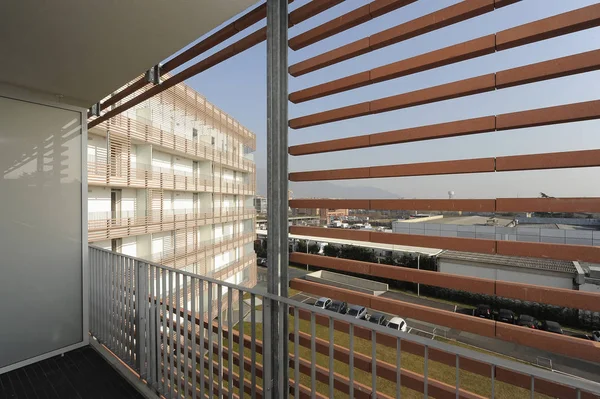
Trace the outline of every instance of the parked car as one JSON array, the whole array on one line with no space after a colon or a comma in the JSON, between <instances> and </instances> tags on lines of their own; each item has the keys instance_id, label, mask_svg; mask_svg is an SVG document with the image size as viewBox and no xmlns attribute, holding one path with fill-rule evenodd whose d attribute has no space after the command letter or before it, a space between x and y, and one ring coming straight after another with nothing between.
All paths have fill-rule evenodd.
<instances>
[{"instance_id":1,"label":"parked car","mask_svg":"<svg viewBox=\"0 0 600 399\"><path fill-rule=\"evenodd\" d=\"M600 330L597 330L592 332L592 336L594 340L595 341L600 342Z\"/></svg>"},{"instance_id":2,"label":"parked car","mask_svg":"<svg viewBox=\"0 0 600 399\"><path fill-rule=\"evenodd\" d=\"M577 338L583 339L586 340L594 340L594 338L590 335L582 333L571 333L570 336Z\"/></svg>"},{"instance_id":3,"label":"parked car","mask_svg":"<svg viewBox=\"0 0 600 399\"><path fill-rule=\"evenodd\" d=\"M321 297L315 302L314 306L323 309L327 309L331 306L332 302L333 301L329 298L325 297Z\"/></svg>"},{"instance_id":4,"label":"parked car","mask_svg":"<svg viewBox=\"0 0 600 399\"><path fill-rule=\"evenodd\" d=\"M267 265L267 258L257 258L257 264L258 266L262 266L266 267Z\"/></svg>"},{"instance_id":5,"label":"parked car","mask_svg":"<svg viewBox=\"0 0 600 399\"><path fill-rule=\"evenodd\" d=\"M510 310L504 309L500 309L497 316L496 320L502 322L511 324L515 324L516 318L516 316L514 312Z\"/></svg>"},{"instance_id":6,"label":"parked car","mask_svg":"<svg viewBox=\"0 0 600 399\"><path fill-rule=\"evenodd\" d=\"M348 310L348 306L347 302L339 301L334 300L329 307L328 310L338 313L342 314L346 314Z\"/></svg>"},{"instance_id":7,"label":"parked car","mask_svg":"<svg viewBox=\"0 0 600 399\"><path fill-rule=\"evenodd\" d=\"M357 305L350 305L348 309L348 310L347 314L356 318L356 319L360 319L364 320L365 319L367 314L367 310L365 307Z\"/></svg>"},{"instance_id":8,"label":"parked car","mask_svg":"<svg viewBox=\"0 0 600 399\"><path fill-rule=\"evenodd\" d=\"M559 323L552 321L544 320L546 321L542 321L541 325L541 329L545 331L546 331L559 334L564 334L564 333Z\"/></svg>"},{"instance_id":9,"label":"parked car","mask_svg":"<svg viewBox=\"0 0 600 399\"><path fill-rule=\"evenodd\" d=\"M534 329L538 329L540 325L539 321L532 317L533 316L525 315L520 315L517 320L517 325Z\"/></svg>"},{"instance_id":10,"label":"parked car","mask_svg":"<svg viewBox=\"0 0 600 399\"><path fill-rule=\"evenodd\" d=\"M386 320L385 315L378 313L373 313L368 317L369 322L380 325L386 326L388 321Z\"/></svg>"},{"instance_id":11,"label":"parked car","mask_svg":"<svg viewBox=\"0 0 600 399\"><path fill-rule=\"evenodd\" d=\"M387 322L387 327L390 328L404 332L407 332L408 327L405 321L405 320L399 317L392 317L388 323Z\"/></svg>"},{"instance_id":12,"label":"parked car","mask_svg":"<svg viewBox=\"0 0 600 399\"><path fill-rule=\"evenodd\" d=\"M492 311L490 306L481 304L477 306L477 307L474 311L474 316L482 318L491 319L492 319Z\"/></svg>"}]
</instances>

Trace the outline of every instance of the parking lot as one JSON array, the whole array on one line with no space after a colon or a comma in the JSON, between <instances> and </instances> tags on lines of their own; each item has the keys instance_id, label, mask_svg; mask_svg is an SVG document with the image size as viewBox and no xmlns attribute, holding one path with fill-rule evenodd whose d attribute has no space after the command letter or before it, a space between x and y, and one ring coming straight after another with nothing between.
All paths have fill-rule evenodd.
<instances>
[{"instance_id":1,"label":"parking lot","mask_svg":"<svg viewBox=\"0 0 600 399\"><path fill-rule=\"evenodd\" d=\"M378 311L375 312L385 314L388 319L394 316L402 317L406 321L410 334L417 335L432 339L438 337L456 341L461 344L470 346L475 350L482 350L544 367L567 374L577 375L600 383L600 363L593 363L545 351L492 338L485 337L474 334L405 317L401 315L393 315ZM423 297L419 297L398 291L388 291L381 296L384 297L449 311L472 315L474 308L461 307ZM258 282L256 289L267 291L266 276L266 268L258 266ZM305 293L299 293L292 298L308 304L314 304L318 298L313 295ZM290 280L294 278L301 278L309 272L291 266L288 270ZM370 308L366 313L372 312ZM566 334L572 334L569 330Z\"/></svg>"}]
</instances>

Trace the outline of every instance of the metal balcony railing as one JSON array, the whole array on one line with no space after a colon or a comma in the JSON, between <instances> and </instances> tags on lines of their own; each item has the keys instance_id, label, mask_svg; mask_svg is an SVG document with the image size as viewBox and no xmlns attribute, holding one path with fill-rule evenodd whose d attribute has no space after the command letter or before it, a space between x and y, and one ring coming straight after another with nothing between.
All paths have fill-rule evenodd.
<instances>
[{"instance_id":1,"label":"metal balcony railing","mask_svg":"<svg viewBox=\"0 0 600 399\"><path fill-rule=\"evenodd\" d=\"M88 212L88 230L92 231L102 229L117 227L132 227L148 225L158 223L167 223L193 221L209 219L235 217L253 217L256 213L255 208L233 207L227 207L214 209L210 208L202 209L157 209L142 212L130 210L126 211L112 211Z\"/></svg>"},{"instance_id":2,"label":"metal balcony railing","mask_svg":"<svg viewBox=\"0 0 600 399\"><path fill-rule=\"evenodd\" d=\"M238 194L254 193L256 185L253 177L247 182L233 180L217 175L206 175L175 169L142 164L130 165L118 163L110 165L105 161L93 162L87 162L89 185L100 184L107 184L119 186L146 188L158 188L181 191L202 191Z\"/></svg>"},{"instance_id":3,"label":"metal balcony railing","mask_svg":"<svg viewBox=\"0 0 600 399\"><path fill-rule=\"evenodd\" d=\"M241 233L236 233L198 242L194 245L172 247L165 250L153 252L143 257L161 263L171 262L176 259L192 255L199 252L203 252L211 250L215 252L221 252L226 248L222 248L232 244L234 244L239 241L242 244L255 239L256 235L253 231L249 232Z\"/></svg>"},{"instance_id":4,"label":"metal balcony railing","mask_svg":"<svg viewBox=\"0 0 600 399\"><path fill-rule=\"evenodd\" d=\"M253 161L245 157L243 153L219 149L209 143L201 141L197 141L172 132L168 132L157 127L148 125L130 118L124 115L117 115L106 122L100 124L99 128L111 131L111 135L116 133L127 137L156 145L162 147L171 149L184 154L212 161L230 167L246 171L254 171L255 165ZM252 133L250 140L255 143L255 137Z\"/></svg>"},{"instance_id":5,"label":"metal balcony railing","mask_svg":"<svg viewBox=\"0 0 600 399\"><path fill-rule=\"evenodd\" d=\"M441 398L532 397L540 393L556 397L585 398L600 394L600 386L596 383L418 336L408 334L345 315L338 314L287 298L260 292L255 289L185 272L90 246L90 334L134 370L142 381L164 397L266 397L272 386L264 381L263 354L272 350L266 333L270 327L269 307L276 303L289 313L289 380L283 383L295 398L358 397L399 397L405 393ZM384 351L395 353L395 365L382 360ZM407 356L416 356L417 361L406 362Z\"/></svg>"}]
</instances>

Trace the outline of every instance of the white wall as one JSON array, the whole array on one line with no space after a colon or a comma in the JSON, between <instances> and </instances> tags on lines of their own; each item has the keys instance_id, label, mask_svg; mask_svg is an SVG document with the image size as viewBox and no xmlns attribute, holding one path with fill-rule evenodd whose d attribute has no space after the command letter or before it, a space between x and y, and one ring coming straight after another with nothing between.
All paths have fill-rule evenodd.
<instances>
[{"instance_id":1,"label":"white wall","mask_svg":"<svg viewBox=\"0 0 600 399\"><path fill-rule=\"evenodd\" d=\"M579 286L579 290L582 291L587 292L600 293L600 285L587 283Z\"/></svg>"},{"instance_id":2,"label":"white wall","mask_svg":"<svg viewBox=\"0 0 600 399\"><path fill-rule=\"evenodd\" d=\"M121 252L126 255L136 257L137 255L137 239L136 235L131 237L126 237L122 238L122 241Z\"/></svg>"},{"instance_id":3,"label":"white wall","mask_svg":"<svg viewBox=\"0 0 600 399\"><path fill-rule=\"evenodd\" d=\"M105 163L107 160L107 148L106 137L98 136L100 135L88 134L87 153L87 162L96 162Z\"/></svg>"},{"instance_id":4,"label":"white wall","mask_svg":"<svg viewBox=\"0 0 600 399\"><path fill-rule=\"evenodd\" d=\"M10 367L17 367L34 361L41 356L48 357L52 352L72 350L75 345L87 344L88 336L86 313L89 299L83 285L87 270L87 231L81 231L87 193L82 191L82 164L86 162L85 145L85 109L61 109L61 104L43 105L34 103L38 97L29 96L23 101L5 97L6 90L0 87L0 162L3 173L0 183L0 221L0 251L2 255L0 285L0 301L3 305L4 322L0 332L0 374Z\"/></svg>"},{"instance_id":5,"label":"white wall","mask_svg":"<svg viewBox=\"0 0 600 399\"><path fill-rule=\"evenodd\" d=\"M193 161L190 159L185 158L177 156L173 156L173 169L176 171L190 175L190 176L193 175Z\"/></svg>"},{"instance_id":6,"label":"white wall","mask_svg":"<svg viewBox=\"0 0 600 399\"><path fill-rule=\"evenodd\" d=\"M230 250L217 255L214 258L214 271L216 271L220 269L229 263L235 260L236 258L235 256L236 254L234 250Z\"/></svg>"},{"instance_id":7,"label":"white wall","mask_svg":"<svg viewBox=\"0 0 600 399\"><path fill-rule=\"evenodd\" d=\"M149 257L151 253L151 236L150 234L146 234L144 235L136 236L137 245L136 250L138 258L139 257Z\"/></svg>"},{"instance_id":8,"label":"white wall","mask_svg":"<svg viewBox=\"0 0 600 399\"><path fill-rule=\"evenodd\" d=\"M152 165L153 167L162 169L166 172L172 170L172 155L167 153L161 152L153 148L152 155Z\"/></svg>"},{"instance_id":9,"label":"white wall","mask_svg":"<svg viewBox=\"0 0 600 399\"><path fill-rule=\"evenodd\" d=\"M121 209L122 215L126 215L129 216L133 215L136 210L137 198L137 189L127 188L123 188L121 192Z\"/></svg>"},{"instance_id":10,"label":"white wall","mask_svg":"<svg viewBox=\"0 0 600 399\"><path fill-rule=\"evenodd\" d=\"M97 246L107 250L111 250L112 246L111 245L111 240L103 240L105 241L100 241L89 243L95 246Z\"/></svg>"},{"instance_id":11,"label":"white wall","mask_svg":"<svg viewBox=\"0 0 600 399\"><path fill-rule=\"evenodd\" d=\"M497 280L530 284L569 289L573 289L573 277L565 274L562 276L556 273L550 273L537 270L527 269L523 268L518 270L514 269L504 269L483 264L478 265L440 259L439 266L440 272Z\"/></svg>"},{"instance_id":12,"label":"white wall","mask_svg":"<svg viewBox=\"0 0 600 399\"><path fill-rule=\"evenodd\" d=\"M212 231L212 225L205 225L207 226L202 226L198 227L198 241L201 242L210 240L213 238Z\"/></svg>"},{"instance_id":13,"label":"white wall","mask_svg":"<svg viewBox=\"0 0 600 399\"><path fill-rule=\"evenodd\" d=\"M151 165L152 163L152 145L148 144L138 144L136 149L136 162L142 165Z\"/></svg>"},{"instance_id":14,"label":"white wall","mask_svg":"<svg viewBox=\"0 0 600 399\"><path fill-rule=\"evenodd\" d=\"M153 254L169 250L173 248L173 236L172 232L162 232L160 233L155 233L151 235L151 253Z\"/></svg>"},{"instance_id":15,"label":"white wall","mask_svg":"<svg viewBox=\"0 0 600 399\"><path fill-rule=\"evenodd\" d=\"M194 209L193 208L193 193L189 192L173 192L173 198L172 209L176 211L190 210ZM165 206L166 208L166 203Z\"/></svg>"},{"instance_id":16,"label":"white wall","mask_svg":"<svg viewBox=\"0 0 600 399\"><path fill-rule=\"evenodd\" d=\"M89 186L88 189L88 213L101 212L110 212L111 208L110 192L111 194L110 188L103 187Z\"/></svg>"}]
</instances>

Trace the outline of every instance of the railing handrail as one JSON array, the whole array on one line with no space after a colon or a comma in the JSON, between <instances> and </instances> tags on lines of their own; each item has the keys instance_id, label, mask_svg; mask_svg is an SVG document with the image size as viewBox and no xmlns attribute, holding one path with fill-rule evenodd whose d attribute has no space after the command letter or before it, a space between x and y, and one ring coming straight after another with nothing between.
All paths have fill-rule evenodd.
<instances>
[{"instance_id":1,"label":"railing handrail","mask_svg":"<svg viewBox=\"0 0 600 399\"><path fill-rule=\"evenodd\" d=\"M419 344L426 348L431 348L498 367L509 370L513 370L521 374L565 385L573 388L595 393L600 393L600 384L580 377L558 374L548 370L510 360L505 359L472 350L410 334L374 324L365 320L357 319L351 316L335 313L288 298L278 296L260 291L255 288L250 288L209 277L166 266L150 261L132 256L119 254L119 255L157 268L167 272L171 272L220 286L261 297L282 303L294 308L301 309L330 319L343 321L355 326L361 327L380 334L394 337L398 339ZM89 244L90 248L109 254L114 254L114 252Z\"/></svg>"},{"instance_id":2,"label":"railing handrail","mask_svg":"<svg viewBox=\"0 0 600 399\"><path fill-rule=\"evenodd\" d=\"M120 115L109 119L113 123L102 122L98 127L116 132L118 134L125 135L129 134L135 137L144 136L145 138L148 132L154 137L167 136L174 142L182 140L186 146L195 146L201 151L205 152L209 151L214 155L213 160L231 159L234 162L250 166L254 166L254 162L249 160L243 156L243 151L225 150L219 149L211 144L205 143L200 141L196 141L180 134L164 130L159 127L153 125L149 125L131 118ZM126 119L126 128L121 121L122 118ZM138 130L143 130L144 133L138 132ZM184 154L191 155L184 151ZM251 147L240 143L249 148ZM237 159L233 160L234 156Z\"/></svg>"},{"instance_id":3,"label":"railing handrail","mask_svg":"<svg viewBox=\"0 0 600 399\"><path fill-rule=\"evenodd\" d=\"M88 216L106 215L121 214L129 215L134 214L132 217L145 217L152 214L157 214L161 212L179 215L186 215L207 214L212 213L212 214L235 213L255 212L255 208L251 207L230 207L226 208L219 208L222 210L189 208L181 209L164 209L160 210L158 209L142 211L132 210L106 211L96 211L88 212ZM128 216L116 218L131 218ZM110 220L115 218L106 218ZM95 221L100 219L94 219Z\"/></svg>"},{"instance_id":4,"label":"railing handrail","mask_svg":"<svg viewBox=\"0 0 600 399\"><path fill-rule=\"evenodd\" d=\"M198 247L212 244L220 244L226 241L237 239L242 239L251 235L255 235L255 232L243 232L239 233L235 233L223 236L217 238L213 238L208 240L198 241ZM155 257L159 254L164 254L176 256L177 254L177 248L174 247L166 251L162 250L164 251L153 252L148 255L151 257ZM181 249L185 249L185 247L180 247Z\"/></svg>"}]
</instances>

